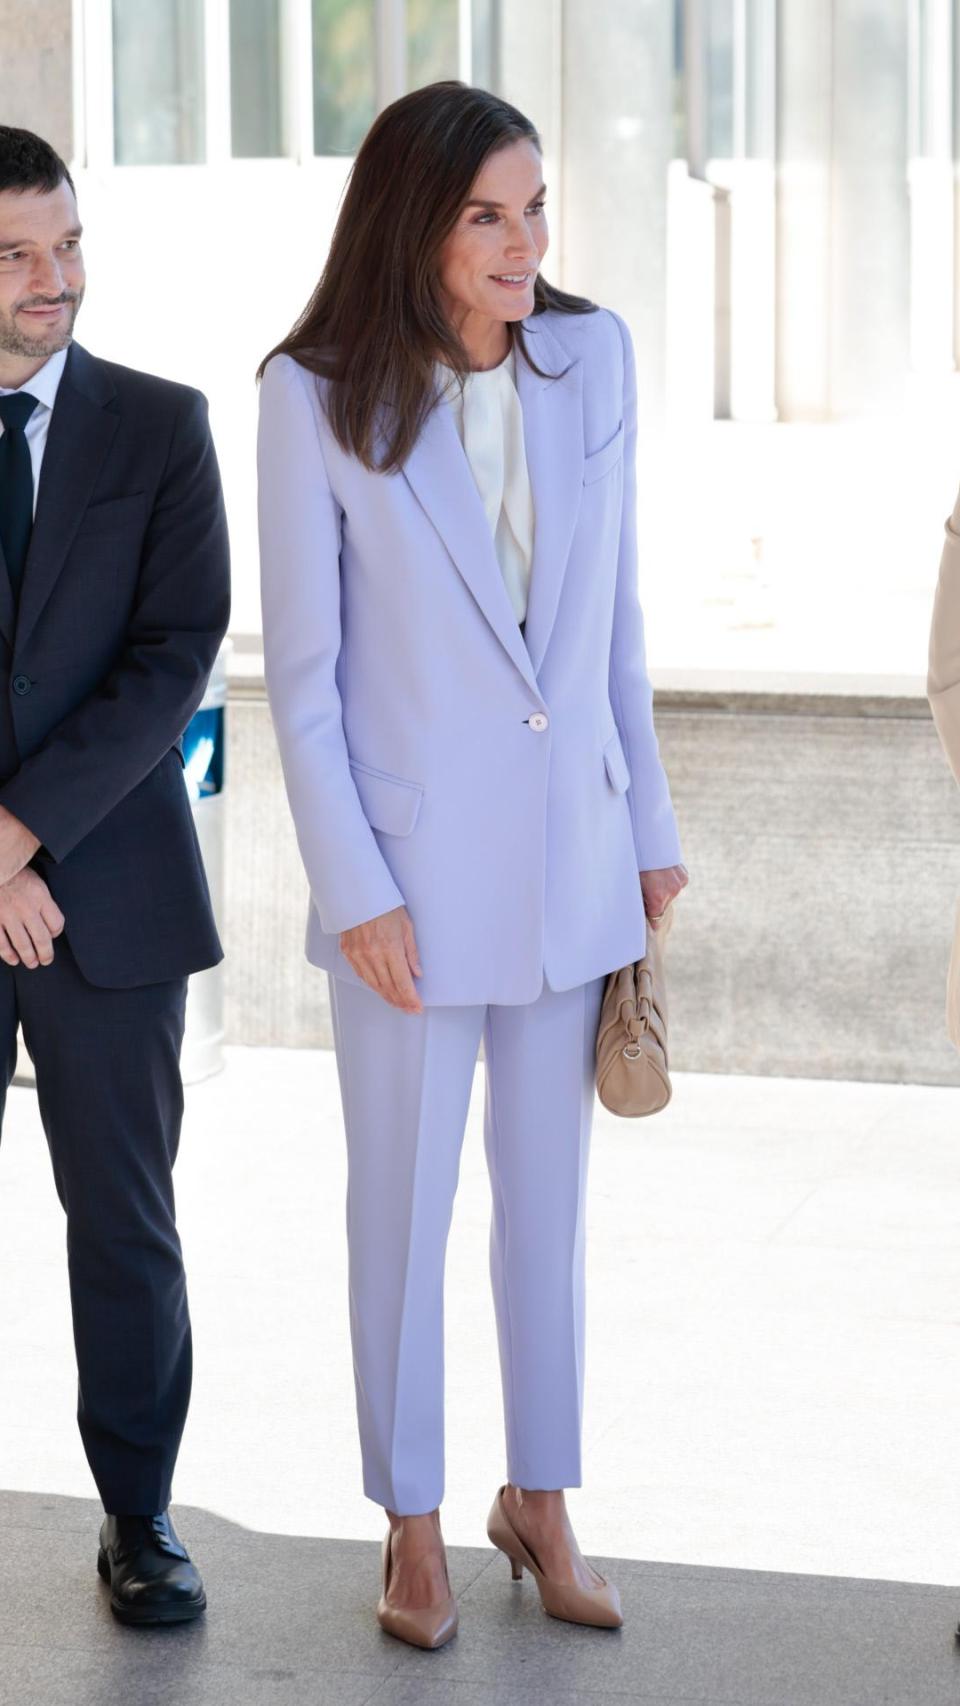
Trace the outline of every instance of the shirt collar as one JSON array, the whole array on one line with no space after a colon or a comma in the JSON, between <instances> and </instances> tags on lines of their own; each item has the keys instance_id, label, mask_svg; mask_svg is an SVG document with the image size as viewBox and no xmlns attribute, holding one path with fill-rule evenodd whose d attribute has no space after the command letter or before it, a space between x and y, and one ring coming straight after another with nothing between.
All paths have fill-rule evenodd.
<instances>
[{"instance_id":1,"label":"shirt collar","mask_svg":"<svg viewBox=\"0 0 960 1706\"><path fill-rule=\"evenodd\" d=\"M68 349L64 348L52 355L38 372L20 387L11 389L0 387L0 395L11 395L20 390L28 392L38 403L52 411L67 359Z\"/></svg>"}]
</instances>

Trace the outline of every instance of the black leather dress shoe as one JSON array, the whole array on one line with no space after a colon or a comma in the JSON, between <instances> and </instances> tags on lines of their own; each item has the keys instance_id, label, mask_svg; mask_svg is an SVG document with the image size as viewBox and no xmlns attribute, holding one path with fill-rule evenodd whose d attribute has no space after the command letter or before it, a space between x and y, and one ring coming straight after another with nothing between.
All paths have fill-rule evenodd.
<instances>
[{"instance_id":1,"label":"black leather dress shoe","mask_svg":"<svg viewBox=\"0 0 960 1706\"><path fill-rule=\"evenodd\" d=\"M192 1620L204 1612L206 1601L202 1580L176 1533L167 1512L153 1516L107 1515L101 1528L98 1573L111 1586L111 1610L124 1623L142 1625L173 1623Z\"/></svg>"}]
</instances>

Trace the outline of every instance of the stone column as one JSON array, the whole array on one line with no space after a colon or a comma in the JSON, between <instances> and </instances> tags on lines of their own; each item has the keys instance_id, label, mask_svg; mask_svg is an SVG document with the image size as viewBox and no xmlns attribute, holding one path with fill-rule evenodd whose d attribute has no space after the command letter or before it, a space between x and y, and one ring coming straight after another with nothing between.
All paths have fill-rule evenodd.
<instances>
[{"instance_id":1,"label":"stone column","mask_svg":"<svg viewBox=\"0 0 960 1706\"><path fill-rule=\"evenodd\" d=\"M955 365L955 246L954 87L954 0L930 0L921 8L911 8L910 104L908 181L911 217L911 366L916 373L952 375Z\"/></svg>"},{"instance_id":2,"label":"stone column","mask_svg":"<svg viewBox=\"0 0 960 1706\"><path fill-rule=\"evenodd\" d=\"M895 402L901 392L909 358L909 210L907 188L907 12L902 0L779 0L777 387L779 412L782 419L815 419L858 414Z\"/></svg>"},{"instance_id":3,"label":"stone column","mask_svg":"<svg viewBox=\"0 0 960 1706\"><path fill-rule=\"evenodd\" d=\"M487 69L489 85L531 119L540 134L544 146L552 250L545 273L559 284L558 260L561 243L562 192L560 179L562 170L560 125L562 96L561 0L527 0L520 6L513 0L475 0L474 27L478 35L482 18L484 54L479 70Z\"/></svg>"},{"instance_id":4,"label":"stone column","mask_svg":"<svg viewBox=\"0 0 960 1706\"><path fill-rule=\"evenodd\" d=\"M903 0L836 0L834 101L833 298L831 401L833 415L844 416L896 403L902 392L909 362L910 275L910 226L907 175L907 18Z\"/></svg>"},{"instance_id":5,"label":"stone column","mask_svg":"<svg viewBox=\"0 0 960 1706\"><path fill-rule=\"evenodd\" d=\"M821 419L829 415L831 145L832 141L832 19L834 0L779 0L778 33L777 316L776 381L778 412L781 420Z\"/></svg>"},{"instance_id":6,"label":"stone column","mask_svg":"<svg viewBox=\"0 0 960 1706\"><path fill-rule=\"evenodd\" d=\"M563 10L562 109L563 202L562 281L566 288L594 296L624 315L635 339L642 422L651 427L663 417L665 384L667 184L673 137L673 0L595 0L587 7L579 0L566 0Z\"/></svg>"},{"instance_id":7,"label":"stone column","mask_svg":"<svg viewBox=\"0 0 960 1706\"><path fill-rule=\"evenodd\" d=\"M591 0L525 0L524 6L500 2L498 25L498 89L536 123L543 139L550 196L551 250L544 272L556 283L615 308L627 319L635 339L642 415L651 427L661 421L664 403L667 174L672 151L673 95L673 0Z\"/></svg>"},{"instance_id":8,"label":"stone column","mask_svg":"<svg viewBox=\"0 0 960 1706\"><path fill-rule=\"evenodd\" d=\"M3 123L29 129L41 135L70 163L74 152L72 97L72 0L0 0L0 115Z\"/></svg>"}]
</instances>

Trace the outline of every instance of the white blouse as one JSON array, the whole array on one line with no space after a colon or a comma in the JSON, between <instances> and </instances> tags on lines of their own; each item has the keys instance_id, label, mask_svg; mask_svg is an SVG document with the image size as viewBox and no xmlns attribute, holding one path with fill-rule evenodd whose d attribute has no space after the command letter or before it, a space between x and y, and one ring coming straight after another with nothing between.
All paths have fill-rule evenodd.
<instances>
[{"instance_id":1,"label":"white blouse","mask_svg":"<svg viewBox=\"0 0 960 1706\"><path fill-rule=\"evenodd\" d=\"M455 378L448 379L445 393L489 523L500 568L518 623L525 622L534 541L534 509L524 445L522 408L516 386L515 352L512 347L505 360L494 369L469 373L462 394Z\"/></svg>"}]
</instances>

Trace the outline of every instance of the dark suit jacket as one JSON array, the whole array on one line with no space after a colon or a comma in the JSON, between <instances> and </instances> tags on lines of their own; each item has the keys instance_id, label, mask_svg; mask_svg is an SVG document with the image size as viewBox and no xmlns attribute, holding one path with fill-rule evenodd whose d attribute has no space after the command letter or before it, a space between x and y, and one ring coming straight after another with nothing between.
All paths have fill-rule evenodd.
<instances>
[{"instance_id":1,"label":"dark suit jacket","mask_svg":"<svg viewBox=\"0 0 960 1706\"><path fill-rule=\"evenodd\" d=\"M211 965L222 957L183 776L178 741L203 695L229 615L228 541L219 475L203 396L190 388L94 358L75 343L70 349L51 418L39 485L37 508L16 621L7 573L0 555L0 803L22 820L44 843L33 862L66 916L66 934L81 971L95 986L130 987L176 978Z\"/></svg>"}]
</instances>

